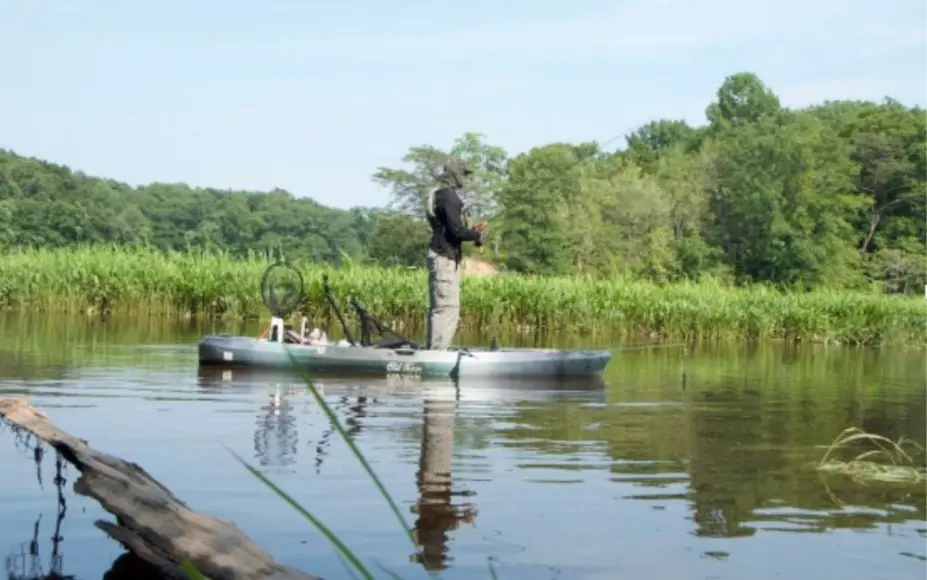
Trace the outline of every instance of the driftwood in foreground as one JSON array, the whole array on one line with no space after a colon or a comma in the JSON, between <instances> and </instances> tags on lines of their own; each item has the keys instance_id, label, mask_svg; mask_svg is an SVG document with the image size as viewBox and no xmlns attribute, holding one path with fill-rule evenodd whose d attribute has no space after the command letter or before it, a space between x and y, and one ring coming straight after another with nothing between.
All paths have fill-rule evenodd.
<instances>
[{"instance_id":1,"label":"driftwood in foreground","mask_svg":"<svg viewBox=\"0 0 927 580\"><path fill-rule=\"evenodd\" d=\"M153 565L168 577L186 578L181 564L189 561L208 579L316 580L316 577L278 563L233 524L194 511L137 465L91 448L86 442L56 427L48 417L22 397L0 399L0 417L13 426L27 430L59 451L64 459L78 469L81 475L74 484L75 493L96 499L106 511L116 516L117 523L98 520L95 525L140 558Z\"/></svg>"}]
</instances>

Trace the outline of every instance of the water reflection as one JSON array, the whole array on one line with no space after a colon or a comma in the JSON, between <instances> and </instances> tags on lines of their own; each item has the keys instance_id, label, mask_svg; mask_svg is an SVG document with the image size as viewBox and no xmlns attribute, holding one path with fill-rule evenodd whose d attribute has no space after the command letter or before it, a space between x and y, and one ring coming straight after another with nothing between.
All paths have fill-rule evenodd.
<instances>
[{"instance_id":1,"label":"water reflection","mask_svg":"<svg viewBox=\"0 0 927 580\"><path fill-rule=\"evenodd\" d=\"M473 492L453 490L451 466L454 446L454 433L457 410L457 403L454 399L426 397L423 406L423 424L420 448L419 468L416 475L419 497L412 511L418 516L414 524L415 538L423 550L413 557L429 571L445 569L449 560L448 551L449 532L456 530L461 523L472 523L477 513L472 503L456 505L452 502L455 497L474 496Z\"/></svg>"},{"instance_id":2,"label":"water reflection","mask_svg":"<svg viewBox=\"0 0 927 580\"><path fill-rule=\"evenodd\" d=\"M55 518L50 537L50 549L45 543L42 513L37 514L27 540L10 548L4 561L8 580L75 580L77 576L64 573L64 538L61 533L68 511L65 487L68 481L68 464L59 452L55 451L55 475L52 481L56 494L56 507ZM142 560L127 552L116 559L110 569L104 573L103 580L160 580L163 576ZM47 445L25 430L14 428L0 422L0 430L13 431L14 445L18 452L31 458L35 464L37 481L41 489L45 487L42 475ZM49 548L46 559L45 548Z\"/></svg>"},{"instance_id":3,"label":"water reflection","mask_svg":"<svg viewBox=\"0 0 927 580\"><path fill-rule=\"evenodd\" d=\"M448 549L452 533L463 524L472 524L478 512L471 498L476 495L474 490L455 488L452 475L456 423L461 399L497 403L507 400L549 403L560 401L576 401L601 404L605 401L604 382L600 377L577 379L534 379L530 381L509 379L488 383L484 380L475 381L424 380L420 378L395 376L384 378L331 378L315 385L325 396L338 398L329 403L335 413L341 416L348 434L355 438L364 431L370 405L378 402L373 394L422 398L422 427L418 442L418 464L415 476L418 495L410 509L415 516L413 532L420 549L411 559L429 571L445 570L453 560ZM270 403L262 407L260 426L261 440L268 439L269 424L279 428L286 416L288 425L292 423L292 406L289 399L295 392L305 390L291 373L250 369L206 367L200 367L198 386L201 390L211 392L222 389L238 391L265 390L271 384L275 390ZM319 474L336 429L330 423L315 446L315 471ZM296 446L288 437L286 449L295 456ZM260 448L264 466L269 464L265 445Z\"/></svg>"},{"instance_id":4,"label":"water reflection","mask_svg":"<svg viewBox=\"0 0 927 580\"><path fill-rule=\"evenodd\" d=\"M298 429L291 399L298 391L292 387L284 387L277 385L274 393L269 398L268 402L261 407L261 411L257 417L254 438L255 457L262 467L272 467L280 471L294 472L298 445Z\"/></svg>"},{"instance_id":5,"label":"water reflection","mask_svg":"<svg viewBox=\"0 0 927 580\"><path fill-rule=\"evenodd\" d=\"M549 456L581 456L565 443L582 442L600 446L607 453L612 480L627 490L620 498L651 502L656 509L675 501L688 503L691 535L707 539L748 537L763 533L824 533L841 529L882 530L895 535L903 534L891 526L927 520L924 484L862 486L839 474L821 475L813 467L834 437L847 427L855 425L895 440L903 435L924 445L927 392L922 385L913 389L908 377L923 375L923 357L893 358L893 367L878 359L886 355L864 352L849 358L844 352L820 352L813 358L784 349L780 352L747 348L738 356L704 356L687 362L687 386L675 388L679 355L672 353L645 353L622 360L622 377L613 380L608 404L600 407L568 402L546 408L515 402L505 428L497 430L507 448Z\"/></svg>"},{"instance_id":6,"label":"water reflection","mask_svg":"<svg viewBox=\"0 0 927 580\"><path fill-rule=\"evenodd\" d=\"M342 395L330 405L335 413L344 417L345 429L349 436L356 437L363 431L368 405L377 401L366 394L367 389L424 393L418 469L416 476L418 497L411 510L417 517L413 525L414 535L422 550L411 557L429 571L444 570L451 559L448 553L449 532L457 529L461 523L472 523L477 512L472 503L454 504L454 498L472 496L474 492L454 490L451 473L459 385L444 381L439 382L442 388L423 390L424 381L402 377L391 377L383 381L370 381L366 384L346 385L340 388L361 391L357 396ZM255 449L263 465L289 465L294 463L297 446L292 408L289 397L297 392L297 388L276 383L269 403L263 406L255 439ZM233 384L237 386L259 386L261 379L293 379L292 375L258 371L243 371L201 367L199 385L201 389L212 389ZM330 424L317 443L315 469L319 473L335 430ZM269 432L286 434L276 439L285 439L285 460L280 453L271 462L268 451ZM325 392L327 383L315 385Z\"/></svg>"},{"instance_id":7,"label":"water reflection","mask_svg":"<svg viewBox=\"0 0 927 580\"><path fill-rule=\"evenodd\" d=\"M37 360L32 354L14 350L4 349L0 351L0 381L12 380L17 381L36 381L40 380L51 381L60 381L66 379L71 373L70 367L65 363L58 361L50 363L46 360ZM63 355L61 359L67 358Z\"/></svg>"},{"instance_id":8,"label":"water reflection","mask_svg":"<svg viewBox=\"0 0 927 580\"><path fill-rule=\"evenodd\" d=\"M755 389L751 380L728 380L694 397L696 404L687 409L687 423L691 428L688 468L690 480L687 496L693 504L696 535L710 537L736 537L753 535L759 530L770 532L823 532L840 529L868 529L927 517L923 486L861 486L838 474L820 475L812 467L822 457L825 447L846 425L863 424L881 434L897 439L900 425L912 424L913 400L897 405L879 405L881 413L868 412L868 422L861 415L861 396L853 397L843 424L823 420L834 416L833 411L820 408L821 400L808 391L789 402ZM923 398L915 396L914 400L920 399L919 420L923 424Z\"/></svg>"},{"instance_id":9,"label":"water reflection","mask_svg":"<svg viewBox=\"0 0 927 580\"><path fill-rule=\"evenodd\" d=\"M343 395L336 403L330 404L334 413L339 414L340 411L345 417L344 421L347 434L353 438L357 437L363 430L363 419L367 416L368 396L357 396L353 404L351 398ZM315 447L315 466L316 474L320 474L324 459L327 455L331 440L336 430L334 425L329 425L320 438ZM373 398L369 401L375 404L377 400Z\"/></svg>"},{"instance_id":10,"label":"water reflection","mask_svg":"<svg viewBox=\"0 0 927 580\"><path fill-rule=\"evenodd\" d=\"M551 403L559 401L582 401L600 403L606 402L606 382L602 376L582 377L535 377L527 378L505 377L488 380L484 378L436 379L400 375L379 377L366 374L326 376L324 381L316 379L315 386L324 396L388 396L419 397L428 389L456 391L462 401L485 401L492 402L515 401L525 402L532 401ZM238 393L267 391L268 386L280 385L301 392L305 390L305 384L292 372L241 367L224 367L220 365L197 366L197 389L204 394L226 389Z\"/></svg>"},{"instance_id":11,"label":"water reflection","mask_svg":"<svg viewBox=\"0 0 927 580\"><path fill-rule=\"evenodd\" d=\"M38 514L33 526L31 539L12 549L6 559L7 576L9 580L28 580L75 579L73 575L63 574L63 557L61 553L61 527L67 512L67 505L64 494L66 465L60 454L56 450L55 467L55 476L52 482L56 489L57 505L54 527L51 537L51 552L48 558L48 573L44 570L40 536L42 513ZM45 445L23 430L13 429L16 447L32 456L36 469L37 479L40 487L44 487L42 479L42 462L45 452Z\"/></svg>"},{"instance_id":12,"label":"water reflection","mask_svg":"<svg viewBox=\"0 0 927 580\"><path fill-rule=\"evenodd\" d=\"M40 407L57 405L62 418L106 448L127 435L106 420L122 420L148 464L184 487L183 499L237 519L264 544L305 569L327 565L328 546L296 545L306 532L298 519L287 531L270 510L253 514L237 494L254 492L254 482L233 463L225 474L226 498L199 483L225 467L225 457L215 457L214 433L221 432L238 447L254 447L255 465L301 471L281 483L292 488L312 476L312 461L330 473L303 492L325 503L326 521L338 522L347 543L371 559L404 559L413 551L416 569L449 567L456 577L485 576L487 556L501 562L506 578L550 577L546 570L555 567L562 578L661 577L763 578L839 574L845 578L910 577L923 570L927 512L923 486L860 485L838 474L821 476L811 467L837 433L852 425L896 439L902 435L925 443L925 356L889 350L784 347L768 345L693 348L685 359L679 350L628 351L617 355L606 376L609 386L461 382L456 403L445 382L330 377L323 392L354 437L361 438L385 483L398 493L419 541L415 549L398 541L388 515L370 520L369 505L384 507L299 379L289 374L213 369L196 376L195 348L187 343L199 337L127 336L113 326L83 333L65 348L59 345L60 333L42 337L8 331L0 348L25 354L19 362L0 352L0 390L28 392ZM4 548L28 558L37 512L42 511L39 534L43 572L49 571L54 503L49 496L46 505L4 516ZM66 571L99 578L111 541L101 537L82 543L79 556L69 535ZM165 435L136 429L136 419L173 422L172 441L192 441L182 466L175 457L161 458ZM0 478L0 501L15 502L22 490ZM117 560L105 577L116 578L133 563L127 555ZM465 502L478 499L480 530L464 525L476 510ZM272 495L248 499L285 511ZM649 557L655 545L674 553L673 559ZM297 430L304 455L299 459L292 446ZM764 554L793 553L792 562ZM18 575L32 573L21 556ZM47 485L52 461L44 461ZM150 346L161 340L173 346Z\"/></svg>"}]
</instances>

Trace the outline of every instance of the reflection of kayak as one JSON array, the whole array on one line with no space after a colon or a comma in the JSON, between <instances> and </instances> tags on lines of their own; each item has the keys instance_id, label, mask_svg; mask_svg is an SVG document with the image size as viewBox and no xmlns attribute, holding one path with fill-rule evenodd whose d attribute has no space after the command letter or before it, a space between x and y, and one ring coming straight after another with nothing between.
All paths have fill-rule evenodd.
<instances>
[{"instance_id":1,"label":"reflection of kayak","mask_svg":"<svg viewBox=\"0 0 927 580\"><path fill-rule=\"evenodd\" d=\"M605 382L600 375L576 377L536 377L528 379L505 377L487 378L483 377L449 380L407 375L393 375L382 377L353 374L339 374L312 381L323 396L423 396L427 398L498 401L504 400L533 401L581 400L588 402L605 403ZM298 374L289 371L215 365L199 366L198 375L199 388L206 390L228 390L236 392L266 391L271 387L289 390L305 390L306 385Z\"/></svg>"},{"instance_id":2,"label":"reflection of kayak","mask_svg":"<svg viewBox=\"0 0 927 580\"><path fill-rule=\"evenodd\" d=\"M607 351L514 348L493 350L486 348L457 348L444 351L420 349L406 344L397 346L326 344L317 345L274 342L259 338L227 336L205 336L199 344L199 361L201 365L223 365L278 369L298 368L315 374L352 373L380 375L396 374L429 377L473 376L492 377L563 377L601 374L612 355Z\"/></svg>"}]
</instances>

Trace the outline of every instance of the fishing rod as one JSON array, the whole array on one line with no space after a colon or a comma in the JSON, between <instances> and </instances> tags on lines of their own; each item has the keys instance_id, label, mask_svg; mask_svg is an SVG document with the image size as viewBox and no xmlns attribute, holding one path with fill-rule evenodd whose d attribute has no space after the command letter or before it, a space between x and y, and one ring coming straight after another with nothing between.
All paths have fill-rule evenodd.
<instances>
[{"instance_id":1,"label":"fishing rod","mask_svg":"<svg viewBox=\"0 0 927 580\"><path fill-rule=\"evenodd\" d=\"M548 180L544 185L556 184L572 177L575 170L581 169L588 163L594 163L614 154L605 152L602 150L623 137L627 137L623 132L611 137L600 144L596 141L592 141L598 150L577 160L567 169ZM506 209L494 211L487 217L479 216L484 226L483 233L490 222L497 221L506 214ZM435 188L430 188L426 194L424 204L426 217L432 214ZM472 216L469 208L465 206L463 215L465 228L470 229L469 222ZM483 234L483 242L479 247L482 254L485 246L485 233ZM465 194L474 192L462 187L461 191ZM432 180L437 181L439 175L432 174ZM548 165L542 165L542 169L553 169Z\"/></svg>"},{"instance_id":2,"label":"fishing rod","mask_svg":"<svg viewBox=\"0 0 927 580\"><path fill-rule=\"evenodd\" d=\"M658 349L667 348L677 348L682 347L688 349L688 346L692 343L686 342L679 342L675 343L659 343L639 345L626 345L622 343L618 343L611 345L597 346L594 348L602 348L612 350L623 350L621 351L636 350Z\"/></svg>"},{"instance_id":3,"label":"fishing rod","mask_svg":"<svg viewBox=\"0 0 927 580\"><path fill-rule=\"evenodd\" d=\"M597 151L578 159L567 169L559 172L542 184L547 186L564 182L569 178L572 178L575 171L583 169L588 164L592 164L615 154L613 153L606 153L604 149L619 139L627 136L623 133L619 133L611 137L600 144L594 140L591 143L596 145ZM503 209L493 213L485 219L486 223L497 220L505 214L507 210ZM551 165L542 163L540 169L554 169Z\"/></svg>"},{"instance_id":4,"label":"fishing rod","mask_svg":"<svg viewBox=\"0 0 927 580\"><path fill-rule=\"evenodd\" d=\"M600 144L596 141L592 141L597 150L576 160L568 169L559 172L542 184L548 187L573 178L577 169L581 172L587 163L591 164L607 158L615 153L606 153L604 149L622 137L627 137L623 132L611 137ZM487 217L480 216L483 227L481 234L480 254L483 254L486 243L486 230L493 221L497 224L505 217L506 208L493 212ZM554 169L552 166L541 161L541 169ZM464 227L470 229L468 213L464 222ZM431 203L431 193L426 203Z\"/></svg>"}]
</instances>

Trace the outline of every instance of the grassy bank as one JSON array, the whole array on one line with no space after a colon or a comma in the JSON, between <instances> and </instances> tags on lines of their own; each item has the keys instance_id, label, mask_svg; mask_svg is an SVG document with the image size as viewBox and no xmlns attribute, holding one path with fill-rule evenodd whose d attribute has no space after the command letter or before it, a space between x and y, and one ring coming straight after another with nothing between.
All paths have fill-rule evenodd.
<instances>
[{"instance_id":1,"label":"grassy bank","mask_svg":"<svg viewBox=\"0 0 927 580\"><path fill-rule=\"evenodd\" d=\"M507 276L463 279L461 325L486 328L518 326L576 331L602 330L616 335L637 336L658 333L667 338L736 339L759 338L819 341L830 339L853 344L894 343L924 344L927 310L924 299L835 292L787 294L760 287L734 289L709 283L660 286L641 281ZM241 260L213 254L164 254L141 249L99 248L71 250L43 250L9 253L0 257L0 308L35 311L76 312L107 308L115 313L163 315L217 315L240 318L268 316L259 296L259 282L269 262L263 255ZM329 311L323 299L321 275L328 271L335 296L343 300L353 295L384 320L423 320L427 306L427 287L425 270L382 269L362 267L331 268L301 264L306 287L306 312L312 316L326 316Z\"/></svg>"}]
</instances>

